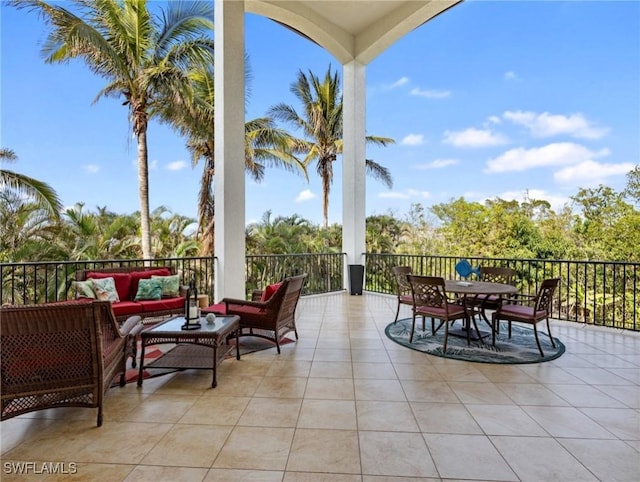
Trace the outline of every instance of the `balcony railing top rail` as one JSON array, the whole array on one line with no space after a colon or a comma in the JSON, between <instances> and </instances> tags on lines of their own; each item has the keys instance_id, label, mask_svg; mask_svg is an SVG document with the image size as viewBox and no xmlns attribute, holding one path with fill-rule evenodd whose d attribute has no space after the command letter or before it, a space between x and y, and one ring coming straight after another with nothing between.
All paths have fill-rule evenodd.
<instances>
[{"instance_id":1,"label":"balcony railing top rail","mask_svg":"<svg viewBox=\"0 0 640 482\"><path fill-rule=\"evenodd\" d=\"M618 262L467 257L473 266L506 266L516 270L516 285L521 293L534 294L543 278L560 277L561 282L554 301L552 317L575 322L640 331L640 262ZM55 261L8 263L0 263L0 299L3 304L41 303L75 298L72 286L76 270L139 265L163 266L175 266L185 283L195 277L199 293L206 293L213 300L214 289L215 257L187 257L179 258L73 261ZM246 281L247 297L255 289L260 289L289 275L308 273L303 295L334 292L345 289L346 281L345 253L324 253L320 254L252 255L246 257ZM392 266L411 266L414 272L454 279L458 277L454 267L461 257L444 256L382 254L367 253L362 256L366 262L364 290L395 295L395 281L392 274Z\"/></svg>"}]
</instances>

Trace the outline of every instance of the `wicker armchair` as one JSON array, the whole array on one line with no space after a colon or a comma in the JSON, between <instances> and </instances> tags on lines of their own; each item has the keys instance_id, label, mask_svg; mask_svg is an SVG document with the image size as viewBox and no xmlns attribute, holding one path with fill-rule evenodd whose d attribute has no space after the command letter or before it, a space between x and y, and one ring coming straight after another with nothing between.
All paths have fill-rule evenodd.
<instances>
[{"instance_id":1,"label":"wicker armchair","mask_svg":"<svg viewBox=\"0 0 640 482\"><path fill-rule=\"evenodd\" d=\"M227 298L221 300L219 305L224 305L224 314L240 316L240 329L239 336L254 336L264 338L275 342L279 354L280 348L279 340L289 331L294 331L297 340L298 336L295 321L295 312L303 287L306 274L288 277L283 280L273 295L266 301L251 301Z\"/></svg>"},{"instance_id":2,"label":"wicker armchair","mask_svg":"<svg viewBox=\"0 0 640 482\"><path fill-rule=\"evenodd\" d=\"M131 339L141 326L139 316L130 317L120 328L108 301L71 301L49 304L14 306L4 306L0 308L0 324L1 374L0 383L1 405L1 421L29 412L51 408L72 406L98 408L97 426L101 426L103 419L103 396L118 375L121 387L125 385L126 361L131 349Z\"/></svg>"}]
</instances>

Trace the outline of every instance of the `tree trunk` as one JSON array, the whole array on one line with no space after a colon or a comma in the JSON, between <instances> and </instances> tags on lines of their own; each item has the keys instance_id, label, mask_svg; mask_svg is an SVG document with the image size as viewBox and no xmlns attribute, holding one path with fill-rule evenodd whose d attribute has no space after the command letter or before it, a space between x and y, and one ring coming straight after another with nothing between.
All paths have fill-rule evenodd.
<instances>
[{"instance_id":1,"label":"tree trunk","mask_svg":"<svg viewBox=\"0 0 640 482\"><path fill-rule=\"evenodd\" d=\"M148 165L147 134L146 129L142 129L138 136L138 180L140 205L141 235L142 255L144 260L152 259L153 255L151 248L150 217L149 202L149 188Z\"/></svg>"}]
</instances>

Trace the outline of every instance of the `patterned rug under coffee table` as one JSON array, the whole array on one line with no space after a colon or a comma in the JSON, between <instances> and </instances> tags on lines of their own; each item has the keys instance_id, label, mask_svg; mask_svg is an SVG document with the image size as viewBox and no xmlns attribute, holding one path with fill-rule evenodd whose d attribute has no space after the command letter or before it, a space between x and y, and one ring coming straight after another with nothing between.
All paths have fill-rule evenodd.
<instances>
[{"instance_id":1,"label":"patterned rug under coffee table","mask_svg":"<svg viewBox=\"0 0 640 482\"><path fill-rule=\"evenodd\" d=\"M260 351L271 349L277 350L274 342L260 338L247 336L240 339L240 356ZM161 356L174 347L172 344L163 344L159 345L152 345L148 346L145 352L145 366ZM177 369L145 368L143 372L143 379L151 378L173 372L178 371ZM126 383L137 382L138 372L138 368L131 368L131 359L129 359L126 374ZM280 346L292 343L296 340L285 337L280 341ZM141 352L140 341L138 343L138 356ZM235 350L233 350L229 357L235 357ZM230 340L233 345L235 340Z\"/></svg>"},{"instance_id":2,"label":"patterned rug under coffee table","mask_svg":"<svg viewBox=\"0 0 640 482\"><path fill-rule=\"evenodd\" d=\"M412 344L409 340L412 320L408 318L399 320L395 323L391 323L386 327L385 332L390 339L399 344L415 350L442 357L482 363L509 364L538 363L552 360L561 356L565 351L565 346L554 336L555 348L551 345L550 340L546 333L546 328L537 330L545 357L541 357L536 344L533 329L512 323L512 337L508 339L508 328L507 323L501 323L499 333L496 337L496 346L492 346L490 336L482 341L473 341L467 346L467 339L449 335L446 355L442 350L444 331L444 326L433 336L430 329L430 320L427 319L426 330L421 332L422 323L420 318L416 322L416 327Z\"/></svg>"}]
</instances>

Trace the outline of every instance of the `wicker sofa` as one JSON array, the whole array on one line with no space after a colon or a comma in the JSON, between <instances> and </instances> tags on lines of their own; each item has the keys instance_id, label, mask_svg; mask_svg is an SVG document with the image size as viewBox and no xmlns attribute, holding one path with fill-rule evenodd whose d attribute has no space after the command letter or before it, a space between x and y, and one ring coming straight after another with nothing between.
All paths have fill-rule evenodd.
<instances>
[{"instance_id":1,"label":"wicker sofa","mask_svg":"<svg viewBox=\"0 0 640 482\"><path fill-rule=\"evenodd\" d=\"M171 276L177 274L174 267L126 266L122 267L80 270L76 272L76 281L85 281L92 278L98 278L113 277L120 301L112 303L113 312L119 322L125 321L129 316L138 315L143 318L170 315L178 315L184 313L184 294L181 289L179 296L163 297L158 300L148 300L136 301L135 297L140 279L148 279L154 276Z\"/></svg>"},{"instance_id":2,"label":"wicker sofa","mask_svg":"<svg viewBox=\"0 0 640 482\"><path fill-rule=\"evenodd\" d=\"M103 396L117 376L121 387L125 385L126 360L130 354L132 339L142 327L140 316L133 316L119 327L109 301L75 300L35 305L6 306L0 307L0 324L1 376L0 381L1 421L29 412L58 407L81 407L98 408L97 425L101 427L103 419Z\"/></svg>"}]
</instances>

